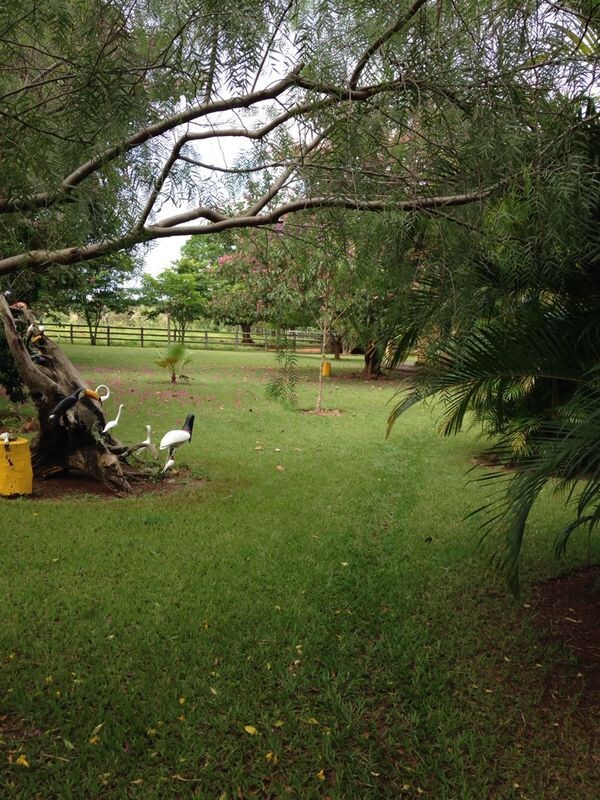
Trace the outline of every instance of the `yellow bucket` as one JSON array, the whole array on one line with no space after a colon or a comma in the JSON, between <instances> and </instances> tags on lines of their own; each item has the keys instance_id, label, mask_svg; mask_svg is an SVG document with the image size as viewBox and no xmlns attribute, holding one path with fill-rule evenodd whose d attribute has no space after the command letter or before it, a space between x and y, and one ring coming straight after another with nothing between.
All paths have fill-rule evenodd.
<instances>
[{"instance_id":1,"label":"yellow bucket","mask_svg":"<svg viewBox=\"0 0 600 800\"><path fill-rule=\"evenodd\" d=\"M323 360L321 367L321 373L323 377L330 377L331 375L331 364L328 360Z\"/></svg>"},{"instance_id":2,"label":"yellow bucket","mask_svg":"<svg viewBox=\"0 0 600 800\"><path fill-rule=\"evenodd\" d=\"M23 495L28 495L32 493L32 482L33 478L29 442L26 438L18 438L7 443L0 441L0 496Z\"/></svg>"}]
</instances>

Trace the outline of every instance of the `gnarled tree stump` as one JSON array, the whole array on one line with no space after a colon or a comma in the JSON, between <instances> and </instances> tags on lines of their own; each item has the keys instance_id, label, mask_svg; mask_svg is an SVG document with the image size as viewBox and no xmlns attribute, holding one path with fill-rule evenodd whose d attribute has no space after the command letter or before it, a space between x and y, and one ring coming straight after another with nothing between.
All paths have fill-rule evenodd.
<instances>
[{"instance_id":1,"label":"gnarled tree stump","mask_svg":"<svg viewBox=\"0 0 600 800\"><path fill-rule=\"evenodd\" d=\"M32 444L32 461L34 476L40 478L71 471L85 474L97 480L117 494L122 495L131 493L130 481L140 476L139 471L127 463L126 456L136 448L127 448L109 434L102 434L105 423L101 402L85 395L63 414L51 420L49 415L61 400L86 386L86 382L59 346L41 331L34 313L23 304L9 306L4 295L0 294L0 313L8 344L19 373L37 410L39 431ZM37 352L32 354L25 343L34 341Z\"/></svg>"}]
</instances>

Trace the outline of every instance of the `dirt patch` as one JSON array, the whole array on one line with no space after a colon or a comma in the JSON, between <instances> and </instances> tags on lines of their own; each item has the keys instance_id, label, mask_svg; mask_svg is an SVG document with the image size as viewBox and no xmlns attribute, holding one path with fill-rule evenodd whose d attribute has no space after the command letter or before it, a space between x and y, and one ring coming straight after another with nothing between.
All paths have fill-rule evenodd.
<instances>
[{"instance_id":1,"label":"dirt patch","mask_svg":"<svg viewBox=\"0 0 600 800\"><path fill-rule=\"evenodd\" d=\"M33 727L20 718L6 714L0 714L0 738L6 738L23 740L41 735L41 729Z\"/></svg>"},{"instance_id":2,"label":"dirt patch","mask_svg":"<svg viewBox=\"0 0 600 800\"><path fill-rule=\"evenodd\" d=\"M338 409L323 409L320 411L313 409L308 409L306 410L302 410L300 414L307 415L313 415L325 417L339 417L343 415L342 411Z\"/></svg>"},{"instance_id":3,"label":"dirt patch","mask_svg":"<svg viewBox=\"0 0 600 800\"><path fill-rule=\"evenodd\" d=\"M569 574L543 582L536 587L531 603L534 612L533 623L540 631L545 641L565 646L576 658L576 663L572 667L566 666L565 670L579 678L577 682L582 688L587 702L596 705L600 704L600 564L581 569Z\"/></svg>"},{"instance_id":4,"label":"dirt patch","mask_svg":"<svg viewBox=\"0 0 600 800\"><path fill-rule=\"evenodd\" d=\"M76 496L85 496L116 500L121 499L93 478L84 475L70 473L51 477L41 480L34 478L32 499L59 500ZM133 493L127 497L138 497L150 494L162 495L175 493L183 488L193 486L199 486L205 483L205 479L193 478L188 470L180 469L169 477L158 479L150 477L140 479L130 483Z\"/></svg>"}]
</instances>

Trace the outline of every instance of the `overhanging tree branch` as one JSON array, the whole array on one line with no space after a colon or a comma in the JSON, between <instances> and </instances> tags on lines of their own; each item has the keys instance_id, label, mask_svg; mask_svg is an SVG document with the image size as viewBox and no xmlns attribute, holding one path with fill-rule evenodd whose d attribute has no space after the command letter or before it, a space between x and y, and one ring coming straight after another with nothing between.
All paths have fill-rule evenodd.
<instances>
[{"instance_id":1,"label":"overhanging tree branch","mask_svg":"<svg viewBox=\"0 0 600 800\"><path fill-rule=\"evenodd\" d=\"M25 268L42 268L53 264L60 265L82 263L150 240L178 236L205 235L235 228L263 227L275 224L282 216L309 210L334 208L355 211L380 212L384 211L413 212L430 209L464 205L485 200L503 184L499 183L490 187L468 193L444 196L420 197L396 201L391 199L363 200L357 197L312 197L302 198L283 203L270 211L253 215L227 215L212 208L202 207L168 218L154 225L130 231L126 235L98 243L55 250L34 250L0 260L0 276ZM195 219L205 219L208 224L188 226L182 224Z\"/></svg>"}]
</instances>

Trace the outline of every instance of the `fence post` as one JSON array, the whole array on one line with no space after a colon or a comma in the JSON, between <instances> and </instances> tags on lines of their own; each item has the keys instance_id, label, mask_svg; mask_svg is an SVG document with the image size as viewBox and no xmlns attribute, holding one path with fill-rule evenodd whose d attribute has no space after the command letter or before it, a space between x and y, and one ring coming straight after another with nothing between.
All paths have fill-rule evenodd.
<instances>
[{"instance_id":1,"label":"fence post","mask_svg":"<svg viewBox=\"0 0 600 800\"><path fill-rule=\"evenodd\" d=\"M293 347L293 352L296 352L297 348L296 335L296 331L294 330L292 335Z\"/></svg>"},{"instance_id":2,"label":"fence post","mask_svg":"<svg viewBox=\"0 0 600 800\"><path fill-rule=\"evenodd\" d=\"M144 330L143 326L141 327L140 328L140 345L143 349L144 345Z\"/></svg>"},{"instance_id":3,"label":"fence post","mask_svg":"<svg viewBox=\"0 0 600 800\"><path fill-rule=\"evenodd\" d=\"M70 343L72 344L74 343L73 328L73 324L70 324L70 333L69 331L70 339Z\"/></svg>"},{"instance_id":4,"label":"fence post","mask_svg":"<svg viewBox=\"0 0 600 800\"><path fill-rule=\"evenodd\" d=\"M264 329L264 349L267 350L268 348L268 333L267 329Z\"/></svg>"},{"instance_id":5,"label":"fence post","mask_svg":"<svg viewBox=\"0 0 600 800\"><path fill-rule=\"evenodd\" d=\"M204 332L204 348L207 349L208 349L208 332L206 329Z\"/></svg>"},{"instance_id":6,"label":"fence post","mask_svg":"<svg viewBox=\"0 0 600 800\"><path fill-rule=\"evenodd\" d=\"M238 349L239 341L239 329L236 325L235 338L235 347L236 351Z\"/></svg>"},{"instance_id":7,"label":"fence post","mask_svg":"<svg viewBox=\"0 0 600 800\"><path fill-rule=\"evenodd\" d=\"M106 327L107 345L108 346L110 346L111 342L110 341L110 327L108 324Z\"/></svg>"}]
</instances>

